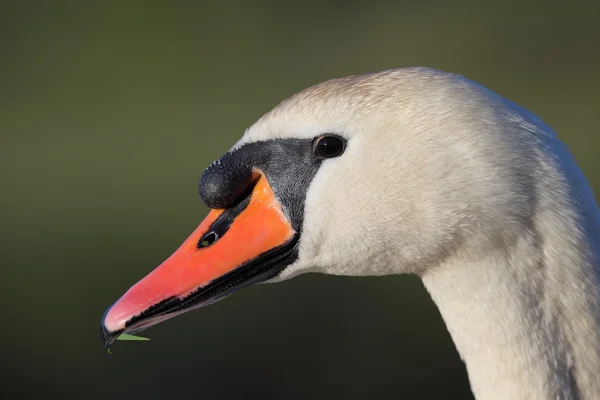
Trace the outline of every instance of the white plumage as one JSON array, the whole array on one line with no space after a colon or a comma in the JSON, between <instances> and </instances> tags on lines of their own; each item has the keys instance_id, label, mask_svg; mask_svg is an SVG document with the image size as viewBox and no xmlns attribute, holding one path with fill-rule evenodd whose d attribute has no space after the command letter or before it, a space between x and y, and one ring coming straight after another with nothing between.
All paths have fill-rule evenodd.
<instances>
[{"instance_id":1,"label":"white plumage","mask_svg":"<svg viewBox=\"0 0 600 400\"><path fill-rule=\"evenodd\" d=\"M344 156L325 161L308 190L298 261L286 268L277 280L312 271L341 275L418 274L436 302L467 368L473 391L478 399L565 399L600 400L600 213L588 183L553 130L528 111L463 77L430 69L408 68L333 80L314 86L283 102L248 129L236 147L244 143L279 138L312 138L327 132L343 134L349 141Z\"/></svg>"}]
</instances>

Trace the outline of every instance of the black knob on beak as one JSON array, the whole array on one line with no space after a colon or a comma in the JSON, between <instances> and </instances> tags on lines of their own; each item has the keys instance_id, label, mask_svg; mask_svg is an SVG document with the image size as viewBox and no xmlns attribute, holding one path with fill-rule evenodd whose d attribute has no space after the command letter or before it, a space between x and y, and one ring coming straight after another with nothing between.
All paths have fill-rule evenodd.
<instances>
[{"instance_id":1,"label":"black knob on beak","mask_svg":"<svg viewBox=\"0 0 600 400\"><path fill-rule=\"evenodd\" d=\"M216 209L221 209L228 208L234 205L245 197L253 183L252 165L246 161L244 156L240 157L236 152L229 152L211 164L204 172L199 182L199 194L202 200L209 208Z\"/></svg>"}]
</instances>

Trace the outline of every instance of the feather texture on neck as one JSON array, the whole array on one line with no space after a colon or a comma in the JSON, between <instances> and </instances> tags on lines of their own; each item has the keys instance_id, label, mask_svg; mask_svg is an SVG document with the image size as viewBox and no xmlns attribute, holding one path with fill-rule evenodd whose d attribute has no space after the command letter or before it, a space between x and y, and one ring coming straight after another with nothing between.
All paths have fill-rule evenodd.
<instances>
[{"instance_id":1,"label":"feather texture on neck","mask_svg":"<svg viewBox=\"0 0 600 400\"><path fill-rule=\"evenodd\" d=\"M532 156L537 158L532 183L530 200L533 204L531 215L515 228L510 240L499 241L494 247L464 247L438 267L430 270L422 278L440 310L467 368L474 393L480 400L501 399L560 399L579 400L600 398L600 266L598 252L600 248L600 217L590 189L568 153L559 142L549 138Z\"/></svg>"}]
</instances>

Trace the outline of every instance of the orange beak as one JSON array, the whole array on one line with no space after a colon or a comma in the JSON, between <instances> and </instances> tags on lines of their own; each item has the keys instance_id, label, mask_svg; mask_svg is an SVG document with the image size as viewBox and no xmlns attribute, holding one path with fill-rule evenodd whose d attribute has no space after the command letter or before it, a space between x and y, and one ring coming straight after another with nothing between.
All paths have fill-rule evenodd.
<instances>
[{"instance_id":1,"label":"orange beak","mask_svg":"<svg viewBox=\"0 0 600 400\"><path fill-rule=\"evenodd\" d=\"M286 265L285 260L294 250L297 240L297 234L276 198L265 176L261 173L256 173L256 183L249 198L227 210L212 210L199 226L167 260L131 288L104 313L101 325L102 339L108 348L119 335L125 332L136 332L192 309L213 303L248 285L268 279L275 275Z\"/></svg>"}]
</instances>

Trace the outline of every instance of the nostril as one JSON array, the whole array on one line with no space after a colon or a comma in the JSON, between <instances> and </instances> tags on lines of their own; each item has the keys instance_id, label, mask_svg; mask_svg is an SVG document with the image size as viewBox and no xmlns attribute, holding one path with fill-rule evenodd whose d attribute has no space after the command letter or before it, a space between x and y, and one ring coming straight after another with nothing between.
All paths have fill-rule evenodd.
<instances>
[{"instance_id":1,"label":"nostril","mask_svg":"<svg viewBox=\"0 0 600 400\"><path fill-rule=\"evenodd\" d=\"M218 235L214 232L210 232L206 234L199 240L197 247L198 249L208 247L218 240Z\"/></svg>"}]
</instances>

